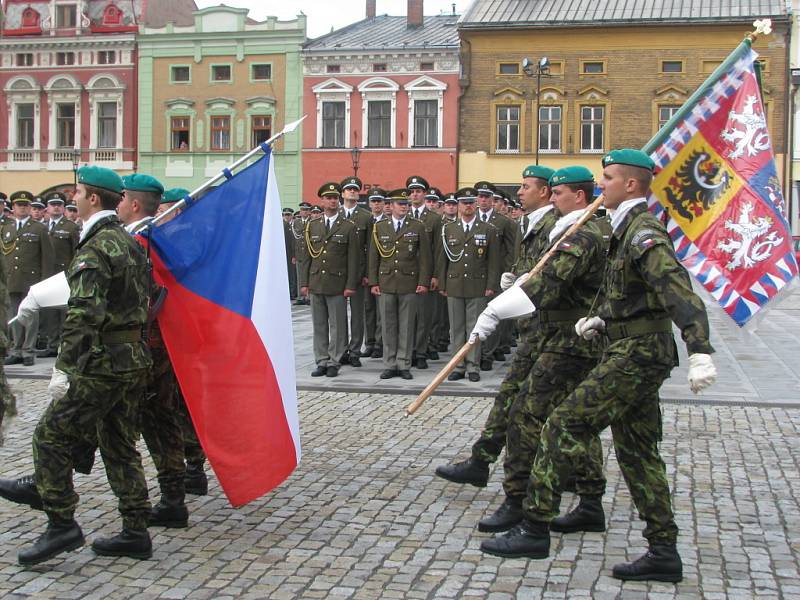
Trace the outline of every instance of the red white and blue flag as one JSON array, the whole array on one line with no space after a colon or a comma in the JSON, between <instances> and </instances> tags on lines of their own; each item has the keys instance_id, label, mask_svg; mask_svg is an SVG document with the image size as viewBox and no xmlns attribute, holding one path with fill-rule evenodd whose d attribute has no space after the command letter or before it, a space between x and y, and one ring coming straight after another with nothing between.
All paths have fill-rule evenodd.
<instances>
[{"instance_id":1,"label":"red white and blue flag","mask_svg":"<svg viewBox=\"0 0 800 600\"><path fill-rule=\"evenodd\" d=\"M159 317L162 334L202 446L231 504L238 507L260 497L284 481L301 460L291 313L287 281L287 265L280 203L271 154L267 154L189 206L178 217L150 230L151 250L156 280L169 291Z\"/></svg>"},{"instance_id":2,"label":"red white and blue flag","mask_svg":"<svg viewBox=\"0 0 800 600\"><path fill-rule=\"evenodd\" d=\"M737 324L742 328L796 278L798 271L784 203L767 126L767 121L754 66L757 54L744 42L729 58L730 67L705 84L707 89L675 123L666 125L671 129L653 138L662 140L650 153L657 166L649 201L651 210L665 219L678 256L686 267Z\"/></svg>"}]
</instances>

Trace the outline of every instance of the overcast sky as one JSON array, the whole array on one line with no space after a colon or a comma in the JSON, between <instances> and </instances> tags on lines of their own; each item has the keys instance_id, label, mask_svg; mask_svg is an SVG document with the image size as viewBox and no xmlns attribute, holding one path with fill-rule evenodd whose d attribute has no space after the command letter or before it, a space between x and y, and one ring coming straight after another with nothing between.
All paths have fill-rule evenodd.
<instances>
[{"instance_id":1,"label":"overcast sky","mask_svg":"<svg viewBox=\"0 0 800 600\"><path fill-rule=\"evenodd\" d=\"M366 0L196 0L197 7L202 8L223 4L235 7L248 8L250 17L261 21L267 16L275 16L282 20L292 19L301 11L307 15L307 34L310 39L329 32L332 27L337 29L365 18ZM452 12L452 5L456 4L456 12L461 15L469 5L471 0L424 0L424 15L435 15ZM407 0L377 0L376 14L406 15Z\"/></svg>"}]
</instances>

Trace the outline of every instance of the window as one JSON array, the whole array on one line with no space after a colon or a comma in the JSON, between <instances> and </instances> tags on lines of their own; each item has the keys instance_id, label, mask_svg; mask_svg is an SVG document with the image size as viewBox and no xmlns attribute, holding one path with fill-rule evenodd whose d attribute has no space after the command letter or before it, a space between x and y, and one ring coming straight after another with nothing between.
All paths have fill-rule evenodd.
<instances>
[{"instance_id":1,"label":"window","mask_svg":"<svg viewBox=\"0 0 800 600\"><path fill-rule=\"evenodd\" d=\"M211 76L212 82L231 82L231 65L211 65Z\"/></svg>"},{"instance_id":2,"label":"window","mask_svg":"<svg viewBox=\"0 0 800 600\"><path fill-rule=\"evenodd\" d=\"M604 143L604 106L581 106L581 152L589 152L602 151Z\"/></svg>"},{"instance_id":3,"label":"window","mask_svg":"<svg viewBox=\"0 0 800 600\"><path fill-rule=\"evenodd\" d=\"M210 120L211 122L211 142L210 146L212 151L226 151L230 150L230 116L212 116Z\"/></svg>"},{"instance_id":4,"label":"window","mask_svg":"<svg viewBox=\"0 0 800 600\"><path fill-rule=\"evenodd\" d=\"M109 4L104 10L102 22L104 26L117 26L122 24L122 11L113 4Z\"/></svg>"},{"instance_id":5,"label":"window","mask_svg":"<svg viewBox=\"0 0 800 600\"><path fill-rule=\"evenodd\" d=\"M322 147L331 148L344 148L346 143L345 134L345 102L322 102Z\"/></svg>"},{"instance_id":6,"label":"window","mask_svg":"<svg viewBox=\"0 0 800 600\"><path fill-rule=\"evenodd\" d=\"M15 63L17 67L26 67L33 66L33 59L34 55L31 53L17 53L15 59Z\"/></svg>"},{"instance_id":7,"label":"window","mask_svg":"<svg viewBox=\"0 0 800 600\"><path fill-rule=\"evenodd\" d=\"M562 106L543 106L539 108L539 123L538 146L540 151L558 152L561 151L561 138Z\"/></svg>"},{"instance_id":8,"label":"window","mask_svg":"<svg viewBox=\"0 0 800 600\"><path fill-rule=\"evenodd\" d=\"M56 114L56 139L57 147L62 148L75 148L75 104L69 104L58 104Z\"/></svg>"},{"instance_id":9,"label":"window","mask_svg":"<svg viewBox=\"0 0 800 600\"><path fill-rule=\"evenodd\" d=\"M582 73L587 74L605 74L605 63L601 61L585 61L581 63L581 69Z\"/></svg>"},{"instance_id":10,"label":"window","mask_svg":"<svg viewBox=\"0 0 800 600\"><path fill-rule=\"evenodd\" d=\"M190 135L190 119L187 115L183 117L171 117L171 149L177 151L189 151Z\"/></svg>"},{"instance_id":11,"label":"window","mask_svg":"<svg viewBox=\"0 0 800 600\"><path fill-rule=\"evenodd\" d=\"M97 58L97 62L104 65L116 63L116 51L98 51Z\"/></svg>"},{"instance_id":12,"label":"window","mask_svg":"<svg viewBox=\"0 0 800 600\"><path fill-rule=\"evenodd\" d=\"M549 74L553 76L562 76L564 73L564 62L561 60L550 61L548 69Z\"/></svg>"},{"instance_id":13,"label":"window","mask_svg":"<svg viewBox=\"0 0 800 600\"><path fill-rule=\"evenodd\" d=\"M22 24L23 28L28 28L39 27L40 23L40 14L35 10L29 7L23 11L22 16Z\"/></svg>"},{"instance_id":14,"label":"window","mask_svg":"<svg viewBox=\"0 0 800 600\"><path fill-rule=\"evenodd\" d=\"M251 147L254 147L268 140L272 135L271 116L261 115L261 116L252 116L252 124Z\"/></svg>"},{"instance_id":15,"label":"window","mask_svg":"<svg viewBox=\"0 0 800 600\"><path fill-rule=\"evenodd\" d=\"M72 52L56 52L56 65L75 65L75 54Z\"/></svg>"},{"instance_id":16,"label":"window","mask_svg":"<svg viewBox=\"0 0 800 600\"><path fill-rule=\"evenodd\" d=\"M661 62L661 73L683 73L683 60L665 60Z\"/></svg>"},{"instance_id":17,"label":"window","mask_svg":"<svg viewBox=\"0 0 800 600\"><path fill-rule=\"evenodd\" d=\"M520 64L515 62L513 63L499 63L498 68L498 73L502 75L520 75Z\"/></svg>"},{"instance_id":18,"label":"window","mask_svg":"<svg viewBox=\"0 0 800 600\"><path fill-rule=\"evenodd\" d=\"M251 64L251 80L256 81L266 81L271 80L271 64Z\"/></svg>"},{"instance_id":19,"label":"window","mask_svg":"<svg viewBox=\"0 0 800 600\"><path fill-rule=\"evenodd\" d=\"M98 120L97 127L97 148L116 148L117 118L117 106L116 102L102 102L97 105Z\"/></svg>"},{"instance_id":20,"label":"window","mask_svg":"<svg viewBox=\"0 0 800 600\"><path fill-rule=\"evenodd\" d=\"M341 70L340 65L327 65L326 68L326 72L329 73L340 73Z\"/></svg>"},{"instance_id":21,"label":"window","mask_svg":"<svg viewBox=\"0 0 800 600\"><path fill-rule=\"evenodd\" d=\"M17 124L17 140L16 147L21 149L34 147L34 104L16 104Z\"/></svg>"},{"instance_id":22,"label":"window","mask_svg":"<svg viewBox=\"0 0 800 600\"><path fill-rule=\"evenodd\" d=\"M435 100L416 100L414 103L414 147L438 147L438 102Z\"/></svg>"},{"instance_id":23,"label":"window","mask_svg":"<svg viewBox=\"0 0 800 600\"><path fill-rule=\"evenodd\" d=\"M191 80L191 72L189 66L177 65L179 66L171 66L170 71L171 78L171 82L176 83L189 83Z\"/></svg>"},{"instance_id":24,"label":"window","mask_svg":"<svg viewBox=\"0 0 800 600\"><path fill-rule=\"evenodd\" d=\"M680 109L680 105L662 105L658 107L658 126L660 130Z\"/></svg>"},{"instance_id":25,"label":"window","mask_svg":"<svg viewBox=\"0 0 800 600\"><path fill-rule=\"evenodd\" d=\"M497 127L496 151L500 152L519 152L520 106L499 106L496 113Z\"/></svg>"},{"instance_id":26,"label":"window","mask_svg":"<svg viewBox=\"0 0 800 600\"><path fill-rule=\"evenodd\" d=\"M373 64L373 71L376 72L386 72L387 70L387 64L385 63L377 63Z\"/></svg>"},{"instance_id":27,"label":"window","mask_svg":"<svg viewBox=\"0 0 800 600\"><path fill-rule=\"evenodd\" d=\"M433 71L435 67L433 62L422 62L420 65L420 71Z\"/></svg>"},{"instance_id":28,"label":"window","mask_svg":"<svg viewBox=\"0 0 800 600\"><path fill-rule=\"evenodd\" d=\"M74 28L77 24L77 7L74 5L56 5L56 28Z\"/></svg>"},{"instance_id":29,"label":"window","mask_svg":"<svg viewBox=\"0 0 800 600\"><path fill-rule=\"evenodd\" d=\"M701 60L701 73L707 74L711 74L722 62L721 60Z\"/></svg>"},{"instance_id":30,"label":"window","mask_svg":"<svg viewBox=\"0 0 800 600\"><path fill-rule=\"evenodd\" d=\"M367 147L390 147L391 143L391 101L368 101L368 134Z\"/></svg>"}]
</instances>

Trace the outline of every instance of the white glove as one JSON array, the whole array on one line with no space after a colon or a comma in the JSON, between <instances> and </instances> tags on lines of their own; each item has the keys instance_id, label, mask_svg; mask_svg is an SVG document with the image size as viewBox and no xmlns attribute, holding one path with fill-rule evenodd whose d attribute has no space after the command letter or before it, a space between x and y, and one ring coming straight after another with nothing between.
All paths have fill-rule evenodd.
<instances>
[{"instance_id":1,"label":"white glove","mask_svg":"<svg viewBox=\"0 0 800 600\"><path fill-rule=\"evenodd\" d=\"M599 317L583 317L576 322L575 327L576 334L586 340L591 340L600 334L605 328L605 322Z\"/></svg>"},{"instance_id":2,"label":"white glove","mask_svg":"<svg viewBox=\"0 0 800 600\"><path fill-rule=\"evenodd\" d=\"M514 286L520 287L521 286L530 278L530 274L531 273L527 272L519 276L514 283Z\"/></svg>"},{"instance_id":3,"label":"white glove","mask_svg":"<svg viewBox=\"0 0 800 600\"><path fill-rule=\"evenodd\" d=\"M501 275L500 286L501 290L505 291L506 290L513 285L517 278L515 274L510 272L506 272Z\"/></svg>"},{"instance_id":4,"label":"white glove","mask_svg":"<svg viewBox=\"0 0 800 600\"><path fill-rule=\"evenodd\" d=\"M48 386L48 391L50 396L53 401L59 400L67 395L70 385L68 377L66 373L58 369L54 366L50 382Z\"/></svg>"},{"instance_id":5,"label":"white glove","mask_svg":"<svg viewBox=\"0 0 800 600\"><path fill-rule=\"evenodd\" d=\"M476 337L483 341L493 333L500 321L495 312L490 306L487 306L479 316L473 329L470 335L470 341L473 343Z\"/></svg>"},{"instance_id":6,"label":"white glove","mask_svg":"<svg viewBox=\"0 0 800 600\"><path fill-rule=\"evenodd\" d=\"M695 394L708 387L715 382L717 375L716 369L709 354L696 353L689 356L689 366L688 379L690 388Z\"/></svg>"},{"instance_id":7,"label":"white glove","mask_svg":"<svg viewBox=\"0 0 800 600\"><path fill-rule=\"evenodd\" d=\"M33 294L28 293L21 302L18 308L16 319L23 327L28 327L35 317L40 307Z\"/></svg>"}]
</instances>

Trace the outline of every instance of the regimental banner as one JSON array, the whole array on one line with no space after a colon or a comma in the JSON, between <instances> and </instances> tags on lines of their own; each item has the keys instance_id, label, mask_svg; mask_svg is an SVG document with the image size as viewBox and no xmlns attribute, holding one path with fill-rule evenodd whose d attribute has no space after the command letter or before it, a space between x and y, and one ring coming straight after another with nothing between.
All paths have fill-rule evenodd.
<instances>
[{"instance_id":1,"label":"regimental banner","mask_svg":"<svg viewBox=\"0 0 800 600\"><path fill-rule=\"evenodd\" d=\"M784 202L778 178L763 105L754 67L757 54L746 46L726 73L721 74L683 119L679 120L651 155L657 166L649 203L652 211L666 221L679 259L741 328L747 323L798 274Z\"/></svg>"}]
</instances>

